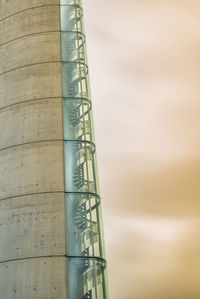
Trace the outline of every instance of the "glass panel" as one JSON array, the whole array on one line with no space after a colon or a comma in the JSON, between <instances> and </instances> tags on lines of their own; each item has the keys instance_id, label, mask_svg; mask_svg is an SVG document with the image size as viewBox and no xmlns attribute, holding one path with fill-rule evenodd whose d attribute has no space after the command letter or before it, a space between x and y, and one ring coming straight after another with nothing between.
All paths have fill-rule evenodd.
<instances>
[{"instance_id":1,"label":"glass panel","mask_svg":"<svg viewBox=\"0 0 200 299\"><path fill-rule=\"evenodd\" d=\"M82 22L83 12L82 8L78 5L70 5L68 6L61 6L61 31L78 31L82 32L83 30L83 26Z\"/></svg>"},{"instance_id":2,"label":"glass panel","mask_svg":"<svg viewBox=\"0 0 200 299\"><path fill-rule=\"evenodd\" d=\"M68 99L64 98L63 111L64 109L64 139L67 140L82 140L94 142L93 132L92 121L91 108L91 104L88 100L82 99Z\"/></svg>"},{"instance_id":3,"label":"glass panel","mask_svg":"<svg viewBox=\"0 0 200 299\"><path fill-rule=\"evenodd\" d=\"M93 143L78 141L65 141L65 178L66 192L81 192L94 193L99 194L98 179L97 175L96 162L95 146Z\"/></svg>"},{"instance_id":4,"label":"glass panel","mask_svg":"<svg viewBox=\"0 0 200 299\"><path fill-rule=\"evenodd\" d=\"M62 65L62 71L63 77L62 75L63 85L63 96L66 97L80 97L87 98L89 97L88 86L88 79L87 77L88 73L88 69L87 65L83 63L67 62L63 62Z\"/></svg>"},{"instance_id":5,"label":"glass panel","mask_svg":"<svg viewBox=\"0 0 200 299\"><path fill-rule=\"evenodd\" d=\"M107 282L106 263L104 261L96 259L78 258L69 258L68 263L68 276L69 282L68 291L68 295L70 299L108 299L108 293L106 288Z\"/></svg>"},{"instance_id":6,"label":"glass panel","mask_svg":"<svg viewBox=\"0 0 200 299\"><path fill-rule=\"evenodd\" d=\"M89 257L94 256L98 257L105 258L104 252L101 217L100 198L95 195L79 193L81 194L76 194L66 193L66 204L67 226L67 254L70 256L85 256Z\"/></svg>"},{"instance_id":7,"label":"glass panel","mask_svg":"<svg viewBox=\"0 0 200 299\"><path fill-rule=\"evenodd\" d=\"M75 61L85 62L87 61L86 57L85 40L85 36L83 33L77 32L63 32L61 33L62 39L62 61L66 61L77 62Z\"/></svg>"},{"instance_id":8,"label":"glass panel","mask_svg":"<svg viewBox=\"0 0 200 299\"><path fill-rule=\"evenodd\" d=\"M76 4L81 6L82 5L82 1L80 0L60 0L60 4L63 5L75 5Z\"/></svg>"}]
</instances>

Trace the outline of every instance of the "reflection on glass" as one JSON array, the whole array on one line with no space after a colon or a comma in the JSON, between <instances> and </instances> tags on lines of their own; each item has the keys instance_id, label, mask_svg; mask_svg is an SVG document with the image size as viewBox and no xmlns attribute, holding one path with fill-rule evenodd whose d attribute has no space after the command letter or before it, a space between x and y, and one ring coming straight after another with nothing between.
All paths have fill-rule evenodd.
<instances>
[{"instance_id":1,"label":"reflection on glass","mask_svg":"<svg viewBox=\"0 0 200 299\"><path fill-rule=\"evenodd\" d=\"M65 141L65 166L66 192L81 192L94 193L99 194L98 180L97 176L96 161L95 146L93 143L78 141Z\"/></svg>"},{"instance_id":2,"label":"reflection on glass","mask_svg":"<svg viewBox=\"0 0 200 299\"><path fill-rule=\"evenodd\" d=\"M81 6L81 0L60 0L61 30L62 54L62 84L64 131L65 173L66 209L66 229L68 264L68 299L108 299L105 284L106 286L106 268L102 231L101 213L98 182L96 164L96 158L90 97L90 89L88 75L87 56L85 42L85 37L83 27L83 12Z\"/></svg>"},{"instance_id":3,"label":"reflection on glass","mask_svg":"<svg viewBox=\"0 0 200 299\"><path fill-rule=\"evenodd\" d=\"M63 108L64 112L64 139L67 140L85 140L89 141L94 142L93 129L92 125L91 104L88 100L84 99L78 99L64 98Z\"/></svg>"},{"instance_id":4,"label":"reflection on glass","mask_svg":"<svg viewBox=\"0 0 200 299\"><path fill-rule=\"evenodd\" d=\"M82 0L60 0L60 4L63 5L80 5L81 7L82 3Z\"/></svg>"},{"instance_id":5,"label":"reflection on glass","mask_svg":"<svg viewBox=\"0 0 200 299\"><path fill-rule=\"evenodd\" d=\"M85 36L83 33L79 32L63 32L61 33L62 39L62 60L65 61L72 61L76 62L78 58L79 63L80 62L82 62L86 61L86 57L85 40Z\"/></svg>"},{"instance_id":6,"label":"reflection on glass","mask_svg":"<svg viewBox=\"0 0 200 299\"><path fill-rule=\"evenodd\" d=\"M83 26L82 22L83 12L81 7L77 4L73 5L63 6L61 6L61 31L78 31L83 32Z\"/></svg>"},{"instance_id":7,"label":"reflection on glass","mask_svg":"<svg viewBox=\"0 0 200 299\"><path fill-rule=\"evenodd\" d=\"M69 62L62 62L62 68L63 88L63 96L66 97L82 97L87 98L89 97L88 88L88 77L87 79L88 73L88 69L87 65L83 63Z\"/></svg>"},{"instance_id":8,"label":"reflection on glass","mask_svg":"<svg viewBox=\"0 0 200 299\"><path fill-rule=\"evenodd\" d=\"M88 256L86 257L95 256L104 258L103 240L102 231L101 215L100 200L98 196L89 194L84 194L82 193L78 194L66 193L66 204L67 226L67 233L68 255L71 256Z\"/></svg>"},{"instance_id":9,"label":"reflection on glass","mask_svg":"<svg viewBox=\"0 0 200 299\"><path fill-rule=\"evenodd\" d=\"M68 265L68 272L70 273L69 278L68 295L70 299L104 299L108 298L106 287L106 263L103 261L98 259L76 258L69 258Z\"/></svg>"}]
</instances>

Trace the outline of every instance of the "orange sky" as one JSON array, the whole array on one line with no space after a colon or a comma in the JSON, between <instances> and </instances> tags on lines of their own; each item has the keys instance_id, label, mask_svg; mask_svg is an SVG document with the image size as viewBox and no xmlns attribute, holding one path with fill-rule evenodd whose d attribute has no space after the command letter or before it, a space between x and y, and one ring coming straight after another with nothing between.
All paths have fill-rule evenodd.
<instances>
[{"instance_id":1,"label":"orange sky","mask_svg":"<svg viewBox=\"0 0 200 299\"><path fill-rule=\"evenodd\" d=\"M103 200L106 246L109 265L109 280L111 299L200 299L200 243L199 239L200 231L200 182L200 38L200 1L190 0L84 0L85 16L90 73L93 101L101 190Z\"/></svg>"}]
</instances>

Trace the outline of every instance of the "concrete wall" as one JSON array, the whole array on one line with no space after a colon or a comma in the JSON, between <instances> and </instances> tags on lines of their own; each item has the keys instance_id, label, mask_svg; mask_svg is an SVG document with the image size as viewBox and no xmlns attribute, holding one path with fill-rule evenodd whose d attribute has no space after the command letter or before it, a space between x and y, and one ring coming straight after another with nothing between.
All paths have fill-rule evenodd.
<instances>
[{"instance_id":1,"label":"concrete wall","mask_svg":"<svg viewBox=\"0 0 200 299\"><path fill-rule=\"evenodd\" d=\"M61 87L61 63L52 63L37 64L28 66L0 75L0 108L10 105L25 101L36 99L43 99L47 98L60 97L62 96Z\"/></svg>"},{"instance_id":2,"label":"concrete wall","mask_svg":"<svg viewBox=\"0 0 200 299\"><path fill-rule=\"evenodd\" d=\"M50 193L27 195L0 201L0 261L9 261L9 260L33 257L61 255L65 255L65 198L63 193L58 193Z\"/></svg>"},{"instance_id":3,"label":"concrete wall","mask_svg":"<svg viewBox=\"0 0 200 299\"><path fill-rule=\"evenodd\" d=\"M67 298L66 281L66 258L62 257L53 257L49 258L43 257L41 258L36 258L2 263L0 269L0 282L1 298L10 299L27 299L31 298L38 299L54 299Z\"/></svg>"},{"instance_id":4,"label":"concrete wall","mask_svg":"<svg viewBox=\"0 0 200 299\"><path fill-rule=\"evenodd\" d=\"M30 9L35 7L49 5L58 5L60 4L60 0L19 0L21 1L13 0L0 0L0 8L1 6L0 15L0 21L14 14L19 13L24 10Z\"/></svg>"},{"instance_id":5,"label":"concrete wall","mask_svg":"<svg viewBox=\"0 0 200 299\"><path fill-rule=\"evenodd\" d=\"M1 149L20 144L39 141L48 140L60 140L63 138L62 121L62 98L52 98L50 99L35 100L27 101L14 105L9 106L5 108L0 109L0 118L1 130L0 149Z\"/></svg>"},{"instance_id":6,"label":"concrete wall","mask_svg":"<svg viewBox=\"0 0 200 299\"><path fill-rule=\"evenodd\" d=\"M51 32L47 33L36 34L32 35L15 40L10 43L5 44L0 47L0 57L5 58L0 60L0 64L1 74L13 70L13 69L29 65L55 61L58 61L60 57L60 49L58 46L60 43L60 32ZM23 54L26 53L26 55Z\"/></svg>"},{"instance_id":7,"label":"concrete wall","mask_svg":"<svg viewBox=\"0 0 200 299\"><path fill-rule=\"evenodd\" d=\"M0 29L1 33L0 38L0 46L7 43L11 43L12 41L22 37L23 36L27 36L42 32L60 31L59 15L60 17L60 9L58 5L54 6L50 5L52 6L47 6L37 7L30 9L22 11L16 14L14 14L0 22Z\"/></svg>"},{"instance_id":8,"label":"concrete wall","mask_svg":"<svg viewBox=\"0 0 200 299\"><path fill-rule=\"evenodd\" d=\"M36 193L47 192L64 191L64 182L63 175L64 171L63 150L63 141L49 141L47 142L36 142L7 148L0 151L0 175L1 179L0 184L0 200L10 197Z\"/></svg>"},{"instance_id":9,"label":"concrete wall","mask_svg":"<svg viewBox=\"0 0 200 299\"><path fill-rule=\"evenodd\" d=\"M67 299L66 260L65 256L66 248L64 173L63 138L63 125L60 42L60 13L59 0L0 0L0 130L0 247L0 299L31 298L52 298Z\"/></svg>"}]
</instances>

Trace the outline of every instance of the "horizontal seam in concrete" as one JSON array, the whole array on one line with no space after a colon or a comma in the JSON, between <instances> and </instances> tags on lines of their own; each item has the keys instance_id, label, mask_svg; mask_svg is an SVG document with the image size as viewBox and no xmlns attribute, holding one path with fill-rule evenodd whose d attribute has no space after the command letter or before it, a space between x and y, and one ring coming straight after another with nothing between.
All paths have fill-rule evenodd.
<instances>
[{"instance_id":1,"label":"horizontal seam in concrete","mask_svg":"<svg viewBox=\"0 0 200 299\"><path fill-rule=\"evenodd\" d=\"M57 96L55 97L49 97L39 98L29 99L15 103L1 107L0 106L0 111L7 108L17 105L19 105L23 103L34 101L44 100L53 99L72 99L72 98L76 100L85 100L90 103L91 107L92 105L91 99L90 101L89 99L82 97L69 97Z\"/></svg>"},{"instance_id":2,"label":"horizontal seam in concrete","mask_svg":"<svg viewBox=\"0 0 200 299\"><path fill-rule=\"evenodd\" d=\"M53 193L57 194L58 193L62 193L67 195L68 194L73 194L77 195L80 194L84 194L88 195L95 196L100 200L98 201L101 201L101 197L97 193L89 192L72 192L64 190L60 191L62 190L56 190L58 191L54 191L38 192L30 193L15 195L0 199L0 203L2 201L11 199L21 197L36 195L49 194L53 194Z\"/></svg>"},{"instance_id":3,"label":"horizontal seam in concrete","mask_svg":"<svg viewBox=\"0 0 200 299\"><path fill-rule=\"evenodd\" d=\"M0 203L2 201L4 201L15 198L22 197L30 196L35 195L50 194L55 194L60 193L58 194L62 193L64 194L66 193L63 189L63 191L57 190L59 191L53 191L41 192L29 193L17 195L11 196L4 198L0 199Z\"/></svg>"},{"instance_id":4,"label":"horizontal seam in concrete","mask_svg":"<svg viewBox=\"0 0 200 299\"><path fill-rule=\"evenodd\" d=\"M26 103L31 102L42 100L55 99L63 99L63 97L61 96L59 97L47 97L41 98L29 99L15 103L11 104L6 106L0 107L0 111L7 108L18 105L28 102Z\"/></svg>"},{"instance_id":5,"label":"horizontal seam in concrete","mask_svg":"<svg viewBox=\"0 0 200 299\"><path fill-rule=\"evenodd\" d=\"M7 16L7 17L4 18L0 20L0 23L5 20L11 17L24 12L35 9L41 8L43 7L60 6L60 4L49 4L47 5L35 6L22 10L19 11Z\"/></svg>"},{"instance_id":6,"label":"horizontal seam in concrete","mask_svg":"<svg viewBox=\"0 0 200 299\"><path fill-rule=\"evenodd\" d=\"M62 257L67 258L67 256L65 255L51 255L47 256L36 256L21 258L12 259L10 260L0 261L0 264L5 263L13 262L18 261L32 259L38 259L53 258L57 258Z\"/></svg>"},{"instance_id":7,"label":"horizontal seam in concrete","mask_svg":"<svg viewBox=\"0 0 200 299\"><path fill-rule=\"evenodd\" d=\"M50 33L73 33L77 34L77 33L84 36L85 38L85 34L83 32L79 31L61 30L52 30L50 31L42 31L29 34L17 37L17 38L10 40L4 43L0 44L0 47L4 46L8 44L17 40L19 40L30 36L39 35Z\"/></svg>"},{"instance_id":8,"label":"horizontal seam in concrete","mask_svg":"<svg viewBox=\"0 0 200 299\"><path fill-rule=\"evenodd\" d=\"M58 30L52 30L50 31L42 31L29 34L17 37L17 38L10 40L4 43L0 44L0 47L12 42L17 40L31 36L43 34L48 33L54 33L58 32L58 33L62 31Z\"/></svg>"},{"instance_id":9,"label":"horizontal seam in concrete","mask_svg":"<svg viewBox=\"0 0 200 299\"><path fill-rule=\"evenodd\" d=\"M95 256L71 256L64 254L66 255L57 255L41 256L34 256L22 258L18 258L14 259L0 261L0 264L6 263L19 261L33 259L38 259L55 258L60 258L60 257L68 259L68 258L77 259L85 259L94 260L98 260L102 261L107 264L107 261L103 258Z\"/></svg>"},{"instance_id":10,"label":"horizontal seam in concrete","mask_svg":"<svg viewBox=\"0 0 200 299\"><path fill-rule=\"evenodd\" d=\"M36 65L46 64L57 63L62 63L62 60L54 60L56 61L51 60L53 61L40 62L26 65L20 66L10 70L6 71L2 73L0 73L0 76L4 75L13 71L17 71L16 70L24 68L29 67Z\"/></svg>"},{"instance_id":11,"label":"horizontal seam in concrete","mask_svg":"<svg viewBox=\"0 0 200 299\"><path fill-rule=\"evenodd\" d=\"M72 139L66 139L62 138L64 139L53 139L41 140L29 142L17 144L9 146L4 148L0 148L0 152L4 150L6 150L14 147L18 147L26 145L39 143L52 142L72 142L81 143L90 144L94 146L96 149L96 144L94 142L86 140Z\"/></svg>"},{"instance_id":12,"label":"horizontal seam in concrete","mask_svg":"<svg viewBox=\"0 0 200 299\"><path fill-rule=\"evenodd\" d=\"M4 18L0 20L0 23L5 20L13 16L29 10L31 10L44 7L55 6L55 7L57 6L61 7L59 6L74 6L75 4L68 5L66 4L62 4L58 3L60 4L49 4L38 6L33 6L29 8L22 10L19 11L7 16L7 17ZM82 10L82 7L78 5L81 10Z\"/></svg>"},{"instance_id":13,"label":"horizontal seam in concrete","mask_svg":"<svg viewBox=\"0 0 200 299\"><path fill-rule=\"evenodd\" d=\"M48 139L50 140L46 139L48 140L42 140L29 142L25 143L17 144L3 148L0 148L0 151L6 150L14 147L18 147L27 145L32 144L40 143L51 142L59 142L63 141L64 143L64 139Z\"/></svg>"}]
</instances>

